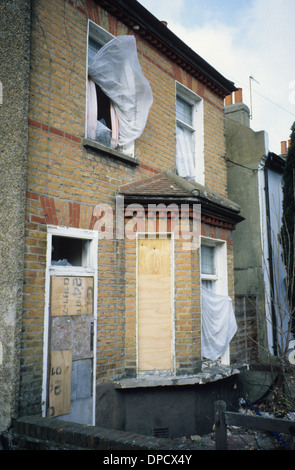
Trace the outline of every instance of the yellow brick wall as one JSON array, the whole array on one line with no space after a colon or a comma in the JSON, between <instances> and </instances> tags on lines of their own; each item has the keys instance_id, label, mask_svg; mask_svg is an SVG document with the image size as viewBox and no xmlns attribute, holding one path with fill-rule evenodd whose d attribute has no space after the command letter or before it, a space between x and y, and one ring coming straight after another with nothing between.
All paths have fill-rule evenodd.
<instances>
[{"instance_id":1,"label":"yellow brick wall","mask_svg":"<svg viewBox=\"0 0 295 470\"><path fill-rule=\"evenodd\" d=\"M223 101L141 38L137 37L138 56L144 73L151 85L154 100L144 133L135 143L135 155L141 165L134 166L85 148L82 143L85 133L87 21L91 19L113 34L134 34L128 28L90 0L86 2L73 2L69 0L36 0L32 5L31 62L27 191L24 310L22 329L22 364L21 407L37 410L40 405L40 396L33 400L30 390L41 391L42 381L46 254L46 226L50 224L83 229L94 229L93 209L97 204L106 203L115 209L115 195L120 185L154 174L161 168L175 170L175 79L189 87L204 99L205 178L207 186L226 196L226 172L224 156ZM125 267L124 242L113 239L99 241L98 268L98 313L97 378L101 380L120 375L136 366L135 362L134 249L126 243L125 250L128 263ZM196 259L187 259L176 250L175 258L179 276L176 285L176 343L178 350L177 368L185 370L191 366L199 354L200 316L198 270L191 275L196 284L188 288L187 267L198 265L197 254L189 254ZM232 260L229 252L229 276L232 276ZM184 347L183 337L189 338ZM187 299L193 293L192 300Z\"/></svg>"}]
</instances>

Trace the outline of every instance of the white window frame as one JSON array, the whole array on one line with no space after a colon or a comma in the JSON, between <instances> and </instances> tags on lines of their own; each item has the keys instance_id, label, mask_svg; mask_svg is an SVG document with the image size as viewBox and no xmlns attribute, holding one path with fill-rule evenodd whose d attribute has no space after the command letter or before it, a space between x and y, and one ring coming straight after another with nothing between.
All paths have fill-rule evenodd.
<instances>
[{"instance_id":1,"label":"white window frame","mask_svg":"<svg viewBox=\"0 0 295 470\"><path fill-rule=\"evenodd\" d=\"M227 246L226 241L207 237L200 237L200 276L201 290L202 288L202 280L210 280L214 282L214 287L213 291L215 294L228 296L228 280L227 257ZM214 249L214 255L215 273L214 275L202 274L201 269L201 246L203 245L215 248ZM220 360L221 364L228 365L230 364L230 351L229 346L227 350L221 357ZM206 363L211 361L207 360L206 359Z\"/></svg>"},{"instance_id":2,"label":"white window frame","mask_svg":"<svg viewBox=\"0 0 295 470\"><path fill-rule=\"evenodd\" d=\"M189 126L176 118L176 126L180 125L191 131L193 135L193 153L196 172L195 181L201 185L205 185L204 158L204 118L203 99L191 90L180 83L176 81L176 87L175 96L180 98L192 106L192 125Z\"/></svg>"},{"instance_id":3,"label":"white window frame","mask_svg":"<svg viewBox=\"0 0 295 470\"><path fill-rule=\"evenodd\" d=\"M94 277L94 293L93 304L94 308L93 317L94 326L93 349L93 371L96 371L96 355L97 333L97 279L98 275L97 270L98 248L98 232L89 230L62 227L58 226L47 226L47 245L46 268L45 299L44 326L44 337L43 342L44 346L43 359L43 372L42 395L42 416L46 418L47 409L48 379L48 363L49 341L50 302L50 289L51 277L54 275L68 276L73 275ZM83 266L64 266L51 264L52 252L52 236L62 236L72 238L84 239L89 241L86 254L83 254ZM95 420L96 374L93 372L93 409L92 424L95 425Z\"/></svg>"},{"instance_id":4,"label":"white window frame","mask_svg":"<svg viewBox=\"0 0 295 470\"><path fill-rule=\"evenodd\" d=\"M103 28L92 21L88 19L88 30L87 51L87 61L88 61L88 46L89 40L90 38L96 42L101 46L105 45L108 42L114 38L116 36L114 36ZM87 66L88 66L88 62L87 62Z\"/></svg>"},{"instance_id":5,"label":"white window frame","mask_svg":"<svg viewBox=\"0 0 295 470\"><path fill-rule=\"evenodd\" d=\"M214 282L214 288L213 292L217 294L224 295L228 295L228 287L227 264L227 246L224 240L215 239L207 237L201 237L201 241L200 248L202 245L212 247L214 248L214 257L215 273L211 275L209 274L203 274L201 271L201 247L200 250L200 266L201 280L209 280Z\"/></svg>"},{"instance_id":6,"label":"white window frame","mask_svg":"<svg viewBox=\"0 0 295 470\"><path fill-rule=\"evenodd\" d=\"M86 79L86 88L87 90L88 76L88 55L89 39L91 39L100 45L102 47L116 36L114 36L103 28L92 21L88 19L87 47L87 56ZM134 150L135 146L133 141L132 143L120 147L116 150L134 158ZM85 129L85 135L87 139L87 100L86 102L86 106ZM100 145L104 145L99 142L95 141L93 142L99 143Z\"/></svg>"}]
</instances>

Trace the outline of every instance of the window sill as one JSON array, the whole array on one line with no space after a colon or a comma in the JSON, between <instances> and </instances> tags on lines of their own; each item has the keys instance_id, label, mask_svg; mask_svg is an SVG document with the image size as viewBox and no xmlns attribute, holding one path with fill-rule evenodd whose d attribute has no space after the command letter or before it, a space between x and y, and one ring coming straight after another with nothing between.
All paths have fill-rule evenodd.
<instances>
[{"instance_id":1,"label":"window sill","mask_svg":"<svg viewBox=\"0 0 295 470\"><path fill-rule=\"evenodd\" d=\"M123 390L123 389L146 388L151 387L174 386L183 386L201 384L212 382L238 374L248 366L234 364L236 365L220 365L203 369L201 372L194 375L161 377L157 376L150 376L135 378L116 380L114 383L114 388Z\"/></svg>"},{"instance_id":2,"label":"window sill","mask_svg":"<svg viewBox=\"0 0 295 470\"><path fill-rule=\"evenodd\" d=\"M85 138L84 140L83 138L83 145L86 149L90 149L96 152L101 154L102 153L108 156L119 160L123 162L128 163L132 165L139 165L139 161L135 158L134 158L116 150L107 147L97 142L90 139Z\"/></svg>"}]
</instances>

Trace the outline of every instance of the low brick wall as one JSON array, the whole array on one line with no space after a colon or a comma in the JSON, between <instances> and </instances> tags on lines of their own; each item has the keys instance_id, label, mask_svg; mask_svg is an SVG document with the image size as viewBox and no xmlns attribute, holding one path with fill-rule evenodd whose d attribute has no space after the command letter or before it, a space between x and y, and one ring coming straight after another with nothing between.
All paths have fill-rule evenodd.
<instances>
[{"instance_id":1,"label":"low brick wall","mask_svg":"<svg viewBox=\"0 0 295 470\"><path fill-rule=\"evenodd\" d=\"M0 436L3 450L100 450L104 451L127 450L153 450L157 451L170 450L177 450L181 451L190 450L199 450L200 446L196 442L178 439L163 439L132 433L73 423L36 416L29 416L20 418L14 422L14 427Z\"/></svg>"}]
</instances>

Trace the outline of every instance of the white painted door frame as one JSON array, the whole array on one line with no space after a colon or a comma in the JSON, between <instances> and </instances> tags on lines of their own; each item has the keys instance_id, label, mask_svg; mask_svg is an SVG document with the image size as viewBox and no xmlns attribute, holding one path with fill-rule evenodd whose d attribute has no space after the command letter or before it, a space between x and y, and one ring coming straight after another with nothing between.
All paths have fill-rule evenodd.
<instances>
[{"instance_id":1,"label":"white painted door frame","mask_svg":"<svg viewBox=\"0 0 295 470\"><path fill-rule=\"evenodd\" d=\"M50 284L52 275L69 276L88 276L94 278L93 307L93 320L94 324L93 347L93 396L92 419L92 425L95 425L95 410L96 388L96 380L97 328L97 283L98 275L97 271L98 249L98 232L94 231L79 229L54 226L47 226L47 246L46 269L45 300L44 320L43 355L43 370L42 393L42 416L45 417L47 413L48 389L48 366L49 342L50 297ZM81 267L55 266L51 264L52 242L52 236L61 236L89 240L90 244L87 262L87 266Z\"/></svg>"}]
</instances>

